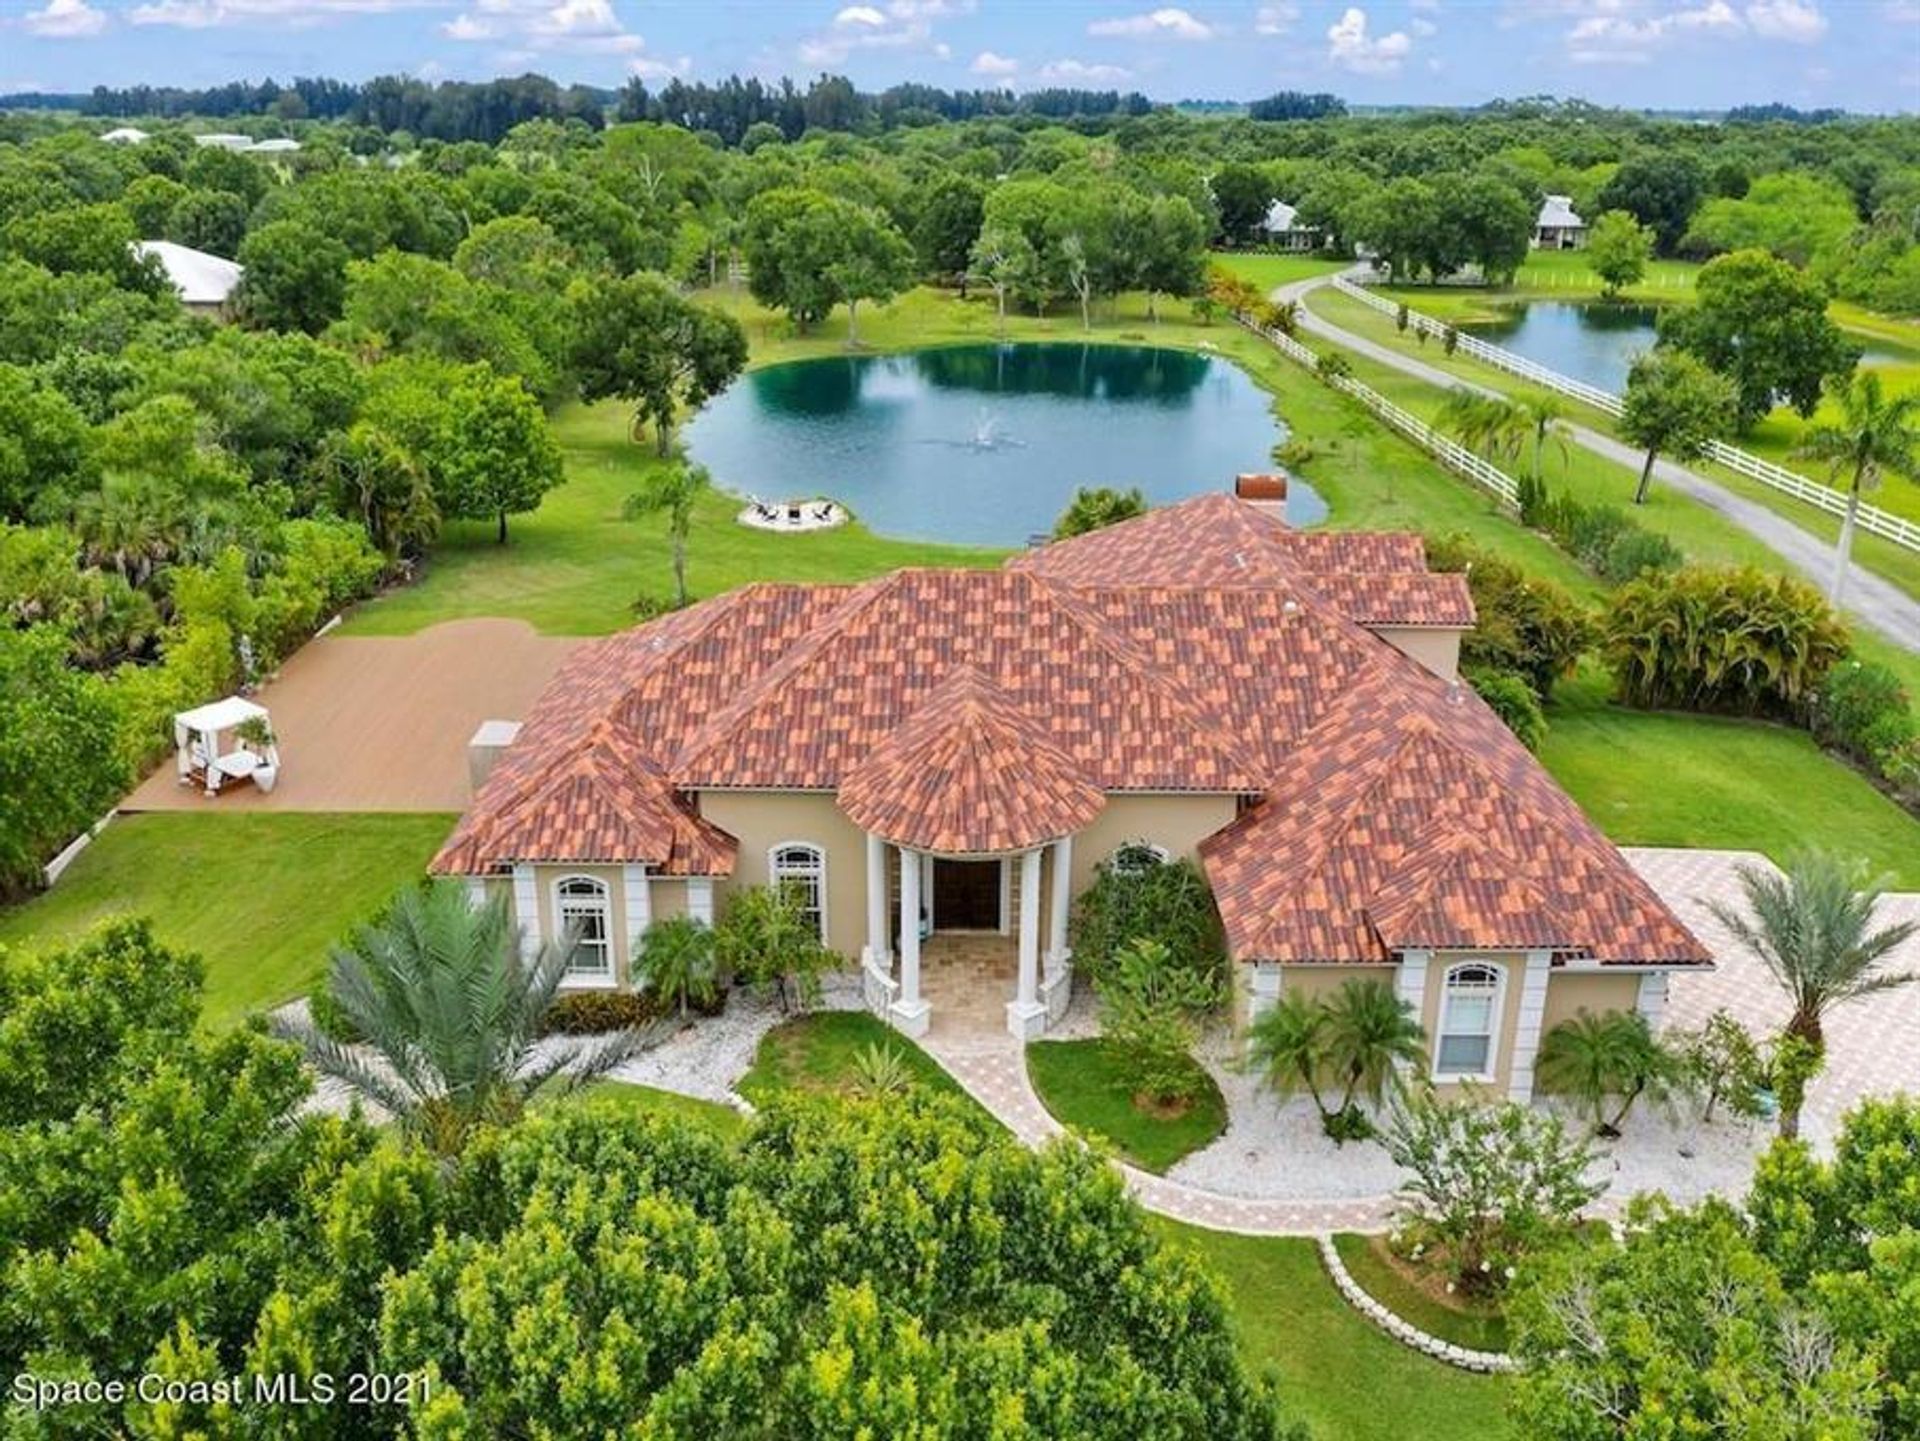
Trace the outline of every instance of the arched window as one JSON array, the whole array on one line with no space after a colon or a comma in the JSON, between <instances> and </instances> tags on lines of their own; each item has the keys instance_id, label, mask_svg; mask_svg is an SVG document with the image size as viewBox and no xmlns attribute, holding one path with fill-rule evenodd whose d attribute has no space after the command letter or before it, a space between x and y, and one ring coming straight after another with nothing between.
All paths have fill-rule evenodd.
<instances>
[{"instance_id":1,"label":"arched window","mask_svg":"<svg viewBox=\"0 0 1920 1441\"><path fill-rule=\"evenodd\" d=\"M566 973L568 979L609 982L613 979L613 962L610 939L612 931L609 892L605 882L586 876L570 876L559 881L555 888L556 912L561 935L575 938Z\"/></svg>"},{"instance_id":2,"label":"arched window","mask_svg":"<svg viewBox=\"0 0 1920 1441\"><path fill-rule=\"evenodd\" d=\"M823 942L827 939L826 913L825 857L822 848L809 843L793 842L774 846L769 855L769 878L773 885L796 896L802 912L813 924Z\"/></svg>"},{"instance_id":3,"label":"arched window","mask_svg":"<svg viewBox=\"0 0 1920 1441\"><path fill-rule=\"evenodd\" d=\"M1124 842L1114 850L1110 858L1110 865L1115 872L1125 875L1139 875L1170 862L1169 852L1164 848L1143 840Z\"/></svg>"},{"instance_id":4,"label":"arched window","mask_svg":"<svg viewBox=\"0 0 1920 1441\"><path fill-rule=\"evenodd\" d=\"M1436 1077L1447 1079L1485 1079L1492 1078L1503 978L1500 968L1480 963L1467 963L1452 967L1446 972L1434 1066Z\"/></svg>"}]
</instances>

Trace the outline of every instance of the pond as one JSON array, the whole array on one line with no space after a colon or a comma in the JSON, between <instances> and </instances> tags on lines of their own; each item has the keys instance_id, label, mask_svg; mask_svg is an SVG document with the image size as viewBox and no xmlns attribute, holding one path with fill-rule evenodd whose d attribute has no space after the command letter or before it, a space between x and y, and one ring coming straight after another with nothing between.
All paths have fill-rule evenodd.
<instances>
[{"instance_id":1,"label":"pond","mask_svg":"<svg viewBox=\"0 0 1920 1441\"><path fill-rule=\"evenodd\" d=\"M769 499L827 496L839 501L878 533L905 538L1017 547L1051 528L1078 486L1138 487L1156 505L1230 487L1236 472L1270 470L1272 447L1285 436L1268 395L1237 367L1217 357L1163 348L1052 343L960 346L892 355L839 357L770 366L747 374L691 421L684 434L689 452L727 491ZM1286 512L1290 524L1307 525L1324 518L1327 506L1306 485L1293 482Z\"/></svg>"},{"instance_id":2,"label":"pond","mask_svg":"<svg viewBox=\"0 0 1920 1441\"><path fill-rule=\"evenodd\" d=\"M1655 344L1658 307L1626 303L1535 301L1502 306L1500 319L1462 325L1462 330L1578 380L1617 393L1623 392L1632 359ZM1868 345L1861 362L1868 366L1895 364L1903 357Z\"/></svg>"}]
</instances>

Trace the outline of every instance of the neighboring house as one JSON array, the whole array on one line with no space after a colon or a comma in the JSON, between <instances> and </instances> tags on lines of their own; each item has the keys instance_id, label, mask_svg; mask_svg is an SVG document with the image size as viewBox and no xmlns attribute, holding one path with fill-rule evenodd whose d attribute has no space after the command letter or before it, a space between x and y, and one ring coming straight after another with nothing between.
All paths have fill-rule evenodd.
<instances>
[{"instance_id":1,"label":"neighboring house","mask_svg":"<svg viewBox=\"0 0 1920 1441\"><path fill-rule=\"evenodd\" d=\"M1563 195L1547 195L1537 218L1533 242L1536 248L1562 250L1583 248L1586 242L1587 225L1573 209L1571 198Z\"/></svg>"},{"instance_id":2,"label":"neighboring house","mask_svg":"<svg viewBox=\"0 0 1920 1441\"><path fill-rule=\"evenodd\" d=\"M100 139L105 143L120 145L136 145L144 142L150 137L146 131L131 127L119 127L101 134Z\"/></svg>"},{"instance_id":3,"label":"neighboring house","mask_svg":"<svg viewBox=\"0 0 1920 1441\"><path fill-rule=\"evenodd\" d=\"M1238 1025L1293 987L1319 993L1353 976L1382 979L1415 1005L1431 1038L1436 1078L1528 1097L1542 1029L1582 1009L1661 1009L1669 971L1711 964L1705 950L1456 674L1459 638L1475 618L1463 575L1429 573L1416 534L1298 532L1236 498L1213 494L1020 555L998 571L907 569L854 586L755 584L581 648L567 661L505 749L475 755L485 780L431 869L509 894L529 947L579 926L570 985L621 986L647 924L670 914L712 919L732 889L768 882L795 886L829 946L861 961L868 1005L907 1033L1004 1002L1008 1028L1029 1039L1063 1016L1071 984L1068 909L1099 867L1195 858L1211 880L1234 963Z\"/></svg>"},{"instance_id":4,"label":"neighboring house","mask_svg":"<svg viewBox=\"0 0 1920 1441\"><path fill-rule=\"evenodd\" d=\"M243 153L262 155L287 154L300 152L301 148L300 142L287 138L271 138L250 143L242 148Z\"/></svg>"},{"instance_id":5,"label":"neighboring house","mask_svg":"<svg viewBox=\"0 0 1920 1441\"><path fill-rule=\"evenodd\" d=\"M169 241L140 241L133 244L137 256L155 258L189 312L222 317L243 274L243 268L233 261Z\"/></svg>"},{"instance_id":6,"label":"neighboring house","mask_svg":"<svg viewBox=\"0 0 1920 1441\"><path fill-rule=\"evenodd\" d=\"M1317 227L1299 225L1297 208L1275 198L1259 227L1268 245L1283 251L1311 251L1321 244L1321 230Z\"/></svg>"},{"instance_id":7,"label":"neighboring house","mask_svg":"<svg viewBox=\"0 0 1920 1441\"><path fill-rule=\"evenodd\" d=\"M254 144L253 138L244 134L232 133L204 133L193 136L196 145L238 151L246 150Z\"/></svg>"}]
</instances>

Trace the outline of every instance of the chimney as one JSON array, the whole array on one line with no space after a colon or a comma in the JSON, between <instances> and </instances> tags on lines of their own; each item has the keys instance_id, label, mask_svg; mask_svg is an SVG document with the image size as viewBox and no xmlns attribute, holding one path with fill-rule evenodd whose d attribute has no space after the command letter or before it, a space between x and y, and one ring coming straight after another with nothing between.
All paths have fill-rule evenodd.
<instances>
[{"instance_id":1,"label":"chimney","mask_svg":"<svg viewBox=\"0 0 1920 1441\"><path fill-rule=\"evenodd\" d=\"M1235 477L1234 493L1237 498L1264 513L1283 520L1288 486L1288 477L1282 473L1241 473Z\"/></svg>"},{"instance_id":2,"label":"chimney","mask_svg":"<svg viewBox=\"0 0 1920 1441\"><path fill-rule=\"evenodd\" d=\"M468 762L470 790L477 793L491 773L500 757L516 739L520 730L520 722L492 718L482 722L473 734L468 745Z\"/></svg>"}]
</instances>

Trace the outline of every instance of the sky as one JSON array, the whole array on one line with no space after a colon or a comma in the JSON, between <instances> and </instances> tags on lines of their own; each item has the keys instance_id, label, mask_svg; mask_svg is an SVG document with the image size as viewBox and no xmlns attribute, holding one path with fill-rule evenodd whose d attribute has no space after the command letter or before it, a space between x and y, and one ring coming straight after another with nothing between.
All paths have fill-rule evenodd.
<instances>
[{"instance_id":1,"label":"sky","mask_svg":"<svg viewBox=\"0 0 1920 1441\"><path fill-rule=\"evenodd\" d=\"M326 75L354 81L389 72L468 80L535 70L561 80L617 86L627 78L847 75L865 90L913 79L947 88L1069 86L1139 90L1156 100L1252 98L1284 89L1332 91L1357 104L1475 104L1495 97L1552 94L1629 107L1682 110L1771 101L1879 112L1920 110L1920 0L1286 0L1153 6L1120 0L466 0L0 0L0 90L85 90L98 83L200 86L238 78Z\"/></svg>"}]
</instances>

